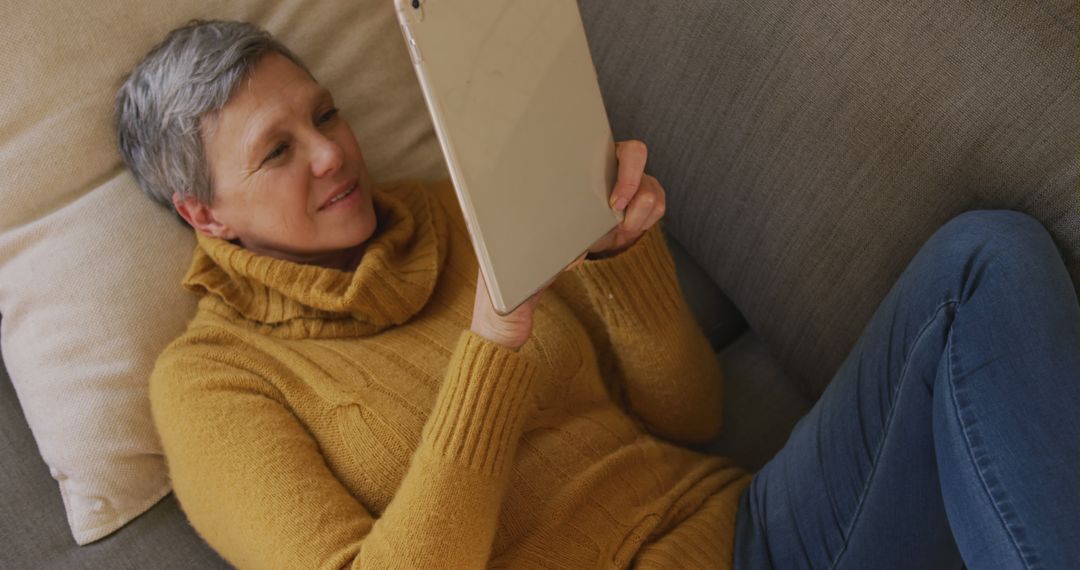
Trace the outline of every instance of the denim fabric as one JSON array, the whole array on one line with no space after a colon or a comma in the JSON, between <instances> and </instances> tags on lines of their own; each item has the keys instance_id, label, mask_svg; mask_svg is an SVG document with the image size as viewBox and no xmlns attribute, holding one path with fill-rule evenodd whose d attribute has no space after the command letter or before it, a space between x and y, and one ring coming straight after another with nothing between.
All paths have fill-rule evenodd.
<instances>
[{"instance_id":1,"label":"denim fabric","mask_svg":"<svg viewBox=\"0 0 1080 570\"><path fill-rule=\"evenodd\" d=\"M870 568L1080 569L1080 307L1062 259L1045 227L1029 215L1003 210L976 210L954 217L927 240L878 308L821 398L795 426L783 449L756 474L740 501L735 538L735 569Z\"/></svg>"}]
</instances>

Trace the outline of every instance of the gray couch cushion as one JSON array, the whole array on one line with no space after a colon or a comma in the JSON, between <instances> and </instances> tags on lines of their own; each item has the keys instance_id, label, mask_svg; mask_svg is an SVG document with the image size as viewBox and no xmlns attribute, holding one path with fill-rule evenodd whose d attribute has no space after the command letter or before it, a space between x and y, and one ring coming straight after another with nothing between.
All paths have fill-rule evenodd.
<instances>
[{"instance_id":1,"label":"gray couch cushion","mask_svg":"<svg viewBox=\"0 0 1080 570\"><path fill-rule=\"evenodd\" d=\"M678 281L691 310L716 351L725 374L724 431L719 439L709 444L697 447L700 451L734 458L747 469L756 471L784 445L791 429L813 404L783 371L764 343L753 332L746 329L745 321L731 302L697 264L678 240L665 233L675 265Z\"/></svg>"},{"instance_id":2,"label":"gray couch cushion","mask_svg":"<svg viewBox=\"0 0 1080 570\"><path fill-rule=\"evenodd\" d=\"M1075 281L1080 282L1080 214L1077 207L1076 133L1080 131L1080 80L1075 72L1077 26L1074 2L940 2L933 0L885 3L805 0L579 1L615 138L640 138L651 146L648 172L658 177L669 193L668 228L710 274L809 397L819 395L852 346L878 304L926 238L951 217L966 210L989 207L1022 210L1039 218L1056 238Z\"/></svg>"},{"instance_id":3,"label":"gray couch cushion","mask_svg":"<svg viewBox=\"0 0 1080 570\"><path fill-rule=\"evenodd\" d=\"M3 364L0 359L0 470L2 483L0 490L0 568L29 568L200 569L229 568L190 527L171 493L151 509L109 537L83 547L77 546L68 527L59 491L38 451Z\"/></svg>"},{"instance_id":4,"label":"gray couch cushion","mask_svg":"<svg viewBox=\"0 0 1080 570\"><path fill-rule=\"evenodd\" d=\"M764 342L751 331L747 331L738 339L723 349L719 355L721 365L725 373L724 430L717 441L707 446L703 450L717 455L732 457L748 470L757 471L783 447L791 430L813 405L797 388L782 370Z\"/></svg>"},{"instance_id":5,"label":"gray couch cushion","mask_svg":"<svg viewBox=\"0 0 1080 570\"><path fill-rule=\"evenodd\" d=\"M747 329L746 322L735 306L697 263L686 249L667 229L665 224L664 235L675 266L678 283L690 310L714 349L718 351L732 342Z\"/></svg>"}]
</instances>

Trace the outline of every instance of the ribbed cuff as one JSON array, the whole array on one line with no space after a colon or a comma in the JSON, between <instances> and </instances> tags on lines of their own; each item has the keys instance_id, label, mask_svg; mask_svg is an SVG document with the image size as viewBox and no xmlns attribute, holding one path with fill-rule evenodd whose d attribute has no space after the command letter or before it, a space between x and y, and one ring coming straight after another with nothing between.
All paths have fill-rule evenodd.
<instances>
[{"instance_id":1,"label":"ribbed cuff","mask_svg":"<svg viewBox=\"0 0 1080 570\"><path fill-rule=\"evenodd\" d=\"M435 453L448 460L494 476L503 471L517 445L532 396L532 389L538 369L536 364L518 352L478 335L468 329L462 332L448 366L444 381L432 413L425 427L424 439Z\"/></svg>"},{"instance_id":2,"label":"ribbed cuff","mask_svg":"<svg viewBox=\"0 0 1080 570\"><path fill-rule=\"evenodd\" d=\"M674 263L662 232L661 224L657 223L646 231L631 247L611 258L585 261L574 270L581 274L597 308L601 311L606 321L616 326L649 326L659 324L676 316L679 312L682 293L677 281Z\"/></svg>"}]
</instances>

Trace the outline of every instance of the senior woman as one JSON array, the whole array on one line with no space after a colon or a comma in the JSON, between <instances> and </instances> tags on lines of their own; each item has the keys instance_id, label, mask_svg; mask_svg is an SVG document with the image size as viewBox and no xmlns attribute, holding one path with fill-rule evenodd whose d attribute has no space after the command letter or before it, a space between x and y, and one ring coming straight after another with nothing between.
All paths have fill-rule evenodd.
<instances>
[{"instance_id":1,"label":"senior woman","mask_svg":"<svg viewBox=\"0 0 1080 570\"><path fill-rule=\"evenodd\" d=\"M197 247L183 285L202 298L187 331L164 350L151 378L151 402L178 501L197 532L230 563L250 568L476 568L730 567L835 568L959 566L961 554L970 567L1050 567L1077 554L1075 442L1079 401L1076 298L1049 236L1033 219L1009 212L981 212L954 219L928 242L886 299L837 377L776 458L753 478L728 459L700 454L680 445L709 441L721 429L721 369L682 299L659 223L665 208L663 187L645 172L646 148L637 140L620 143L613 203L627 211L623 222L533 298L505 317L494 313L450 182L379 185L370 179L359 145L328 94L290 51L249 23L197 21L173 31L138 64L117 95L117 130L121 153L145 192L177 213L196 231Z\"/></svg>"}]
</instances>

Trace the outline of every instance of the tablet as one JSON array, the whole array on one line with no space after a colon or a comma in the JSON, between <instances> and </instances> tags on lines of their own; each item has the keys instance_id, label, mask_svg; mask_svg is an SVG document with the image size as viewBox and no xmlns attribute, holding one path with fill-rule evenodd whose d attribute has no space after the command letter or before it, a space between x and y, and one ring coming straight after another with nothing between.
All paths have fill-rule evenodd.
<instances>
[{"instance_id":1,"label":"tablet","mask_svg":"<svg viewBox=\"0 0 1080 570\"><path fill-rule=\"evenodd\" d=\"M400 25L433 122L494 308L503 316L514 310L621 221L622 215L607 203L617 175L615 147L576 0L395 0Z\"/></svg>"}]
</instances>

